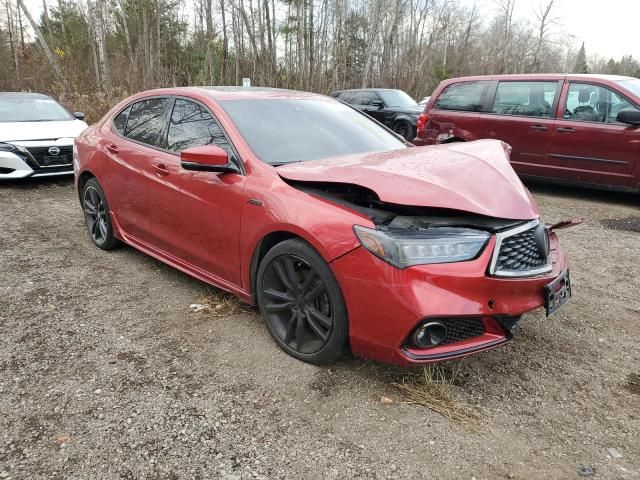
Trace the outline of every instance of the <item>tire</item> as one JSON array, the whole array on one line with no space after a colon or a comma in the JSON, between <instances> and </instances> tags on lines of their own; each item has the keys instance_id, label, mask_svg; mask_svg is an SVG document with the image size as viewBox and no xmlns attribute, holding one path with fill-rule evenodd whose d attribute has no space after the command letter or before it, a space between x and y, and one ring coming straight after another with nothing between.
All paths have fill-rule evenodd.
<instances>
[{"instance_id":1,"label":"tire","mask_svg":"<svg viewBox=\"0 0 640 480\"><path fill-rule=\"evenodd\" d=\"M412 141L415 137L415 133L414 128L408 121L401 120L394 124L393 129L394 132L402 136L406 141Z\"/></svg>"},{"instance_id":2,"label":"tire","mask_svg":"<svg viewBox=\"0 0 640 480\"><path fill-rule=\"evenodd\" d=\"M95 178L91 178L85 182L82 189L81 202L87 228L90 237L93 243L98 247L104 250L112 250L120 246L121 242L114 237L113 230L108 203L101 187Z\"/></svg>"},{"instance_id":3,"label":"tire","mask_svg":"<svg viewBox=\"0 0 640 480\"><path fill-rule=\"evenodd\" d=\"M300 239L290 239L276 245L263 258L258 269L256 285L258 304L267 329L275 341L286 353L304 362L315 364L330 364L338 360L348 350L348 317L344 299L337 281L328 265L316 250Z\"/></svg>"}]
</instances>

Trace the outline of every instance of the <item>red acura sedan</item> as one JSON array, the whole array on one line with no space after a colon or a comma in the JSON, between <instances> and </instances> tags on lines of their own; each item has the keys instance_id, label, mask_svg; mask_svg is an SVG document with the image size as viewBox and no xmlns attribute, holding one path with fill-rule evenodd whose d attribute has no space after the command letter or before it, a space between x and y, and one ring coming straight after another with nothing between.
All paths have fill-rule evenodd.
<instances>
[{"instance_id":1,"label":"red acura sedan","mask_svg":"<svg viewBox=\"0 0 640 480\"><path fill-rule=\"evenodd\" d=\"M414 147L365 115L329 97L285 90L245 88L174 88L142 92L123 101L76 140L74 163L77 189L91 239L100 249L109 250L126 243L205 282L234 293L244 301L259 306L267 328L279 346L295 358L314 363L333 362L349 349L355 354L390 363L407 365L453 358L495 347L508 341L521 314L544 306L549 316L568 301L571 294L568 265L552 227L542 224L534 201L509 164L509 148L500 141L490 140L446 146Z\"/></svg>"}]
</instances>

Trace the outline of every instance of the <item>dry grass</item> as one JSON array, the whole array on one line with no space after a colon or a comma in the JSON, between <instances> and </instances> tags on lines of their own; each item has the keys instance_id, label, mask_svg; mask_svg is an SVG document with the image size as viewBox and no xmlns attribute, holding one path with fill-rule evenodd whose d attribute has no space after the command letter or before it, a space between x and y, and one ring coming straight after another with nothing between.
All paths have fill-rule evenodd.
<instances>
[{"instance_id":1,"label":"dry grass","mask_svg":"<svg viewBox=\"0 0 640 480\"><path fill-rule=\"evenodd\" d=\"M476 430L479 426L480 416L471 406L462 401L455 399L452 390L459 368L457 368L451 372L438 365L428 365L423 367L421 373L408 375L393 384L403 395L407 403L422 405L455 421L468 426Z\"/></svg>"},{"instance_id":2,"label":"dry grass","mask_svg":"<svg viewBox=\"0 0 640 480\"><path fill-rule=\"evenodd\" d=\"M242 303L238 298L231 294L220 290L208 289L208 293L197 299L197 301L190 305L191 312L195 314L206 314L207 316L220 317L238 314L244 312L249 311L251 307ZM193 307L197 305L197 309Z\"/></svg>"}]
</instances>

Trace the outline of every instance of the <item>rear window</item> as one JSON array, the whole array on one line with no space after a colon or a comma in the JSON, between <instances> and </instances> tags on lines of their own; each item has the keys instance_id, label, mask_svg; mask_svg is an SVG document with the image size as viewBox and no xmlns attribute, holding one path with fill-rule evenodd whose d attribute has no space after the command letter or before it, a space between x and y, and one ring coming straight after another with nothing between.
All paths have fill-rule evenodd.
<instances>
[{"instance_id":1,"label":"rear window","mask_svg":"<svg viewBox=\"0 0 640 480\"><path fill-rule=\"evenodd\" d=\"M456 83L449 86L441 93L435 104L434 108L444 110L479 112L481 111L484 98L489 82L483 81L468 82Z\"/></svg>"},{"instance_id":2,"label":"rear window","mask_svg":"<svg viewBox=\"0 0 640 480\"><path fill-rule=\"evenodd\" d=\"M264 162L272 165L357 154L389 151L407 148L405 144L387 130L371 119L348 106L333 100L289 99L256 99L254 100L225 100L219 102L256 156Z\"/></svg>"},{"instance_id":3,"label":"rear window","mask_svg":"<svg viewBox=\"0 0 640 480\"><path fill-rule=\"evenodd\" d=\"M146 100L133 104L128 117L125 136L133 140L146 144L155 146L160 132L164 127L166 123L164 115L169 102L168 98L154 98Z\"/></svg>"}]
</instances>

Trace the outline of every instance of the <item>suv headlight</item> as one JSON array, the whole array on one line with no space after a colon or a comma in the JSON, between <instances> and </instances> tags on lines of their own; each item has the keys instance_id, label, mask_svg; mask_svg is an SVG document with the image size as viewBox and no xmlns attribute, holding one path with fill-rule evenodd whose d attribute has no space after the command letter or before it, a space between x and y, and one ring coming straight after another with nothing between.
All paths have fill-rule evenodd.
<instances>
[{"instance_id":1,"label":"suv headlight","mask_svg":"<svg viewBox=\"0 0 640 480\"><path fill-rule=\"evenodd\" d=\"M491 237L489 233L483 231L465 228L438 227L415 230L403 230L391 229L384 231L354 225L354 231L358 239L364 248L385 261L401 269L414 265L447 263L451 263L471 260L477 257Z\"/></svg>"}]
</instances>

